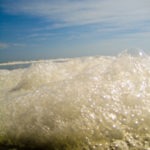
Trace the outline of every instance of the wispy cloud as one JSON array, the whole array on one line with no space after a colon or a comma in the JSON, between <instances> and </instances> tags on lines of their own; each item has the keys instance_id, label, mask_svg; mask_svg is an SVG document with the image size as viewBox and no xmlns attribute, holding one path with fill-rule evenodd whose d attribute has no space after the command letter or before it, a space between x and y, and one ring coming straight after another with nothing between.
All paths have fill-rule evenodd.
<instances>
[{"instance_id":1,"label":"wispy cloud","mask_svg":"<svg viewBox=\"0 0 150 150\"><path fill-rule=\"evenodd\" d=\"M148 48L149 47L150 27L150 0L97 0L14 0L16 1L8 0L0 0L0 6L5 13L17 15L25 15L30 16L31 19L35 17L35 21L28 22L31 26L27 27L28 31L24 35L20 34L22 36L16 42L21 41L29 44L31 47L32 43L41 45L41 49L47 47L50 49L56 48L56 50L61 49L66 49L66 47L69 47L68 49L72 49L78 45L79 50L85 49L85 51L88 49L92 49L92 51L94 46L96 51L98 49L107 49L108 51L112 49L121 49L135 45ZM12 46L16 48L17 44L12 44L4 45L0 44L0 47ZM22 29L23 30L27 28L24 25ZM15 40L11 41L15 42Z\"/></svg>"},{"instance_id":2,"label":"wispy cloud","mask_svg":"<svg viewBox=\"0 0 150 150\"><path fill-rule=\"evenodd\" d=\"M148 0L128 0L124 1L116 0L81 0L83 1L75 0L77 1L69 0L60 0L62 1L56 0L42 0L44 1L38 0L16 0L15 2L9 1L3 3L3 8L9 13L22 13L42 17L48 20L53 20L54 22L53 27L60 28L58 27L71 26L100 23L109 23L113 24L117 26L123 26L127 28L128 27L133 26L141 21L143 21L150 20L150 1Z\"/></svg>"},{"instance_id":3,"label":"wispy cloud","mask_svg":"<svg viewBox=\"0 0 150 150\"><path fill-rule=\"evenodd\" d=\"M9 47L9 44L0 42L0 49L4 49Z\"/></svg>"},{"instance_id":4,"label":"wispy cloud","mask_svg":"<svg viewBox=\"0 0 150 150\"><path fill-rule=\"evenodd\" d=\"M0 42L0 49L4 49L12 47L25 47L26 45L25 44L17 43L8 43Z\"/></svg>"},{"instance_id":5,"label":"wispy cloud","mask_svg":"<svg viewBox=\"0 0 150 150\"><path fill-rule=\"evenodd\" d=\"M26 45L27 44L15 43L11 43L10 46L17 47L25 47Z\"/></svg>"}]
</instances>

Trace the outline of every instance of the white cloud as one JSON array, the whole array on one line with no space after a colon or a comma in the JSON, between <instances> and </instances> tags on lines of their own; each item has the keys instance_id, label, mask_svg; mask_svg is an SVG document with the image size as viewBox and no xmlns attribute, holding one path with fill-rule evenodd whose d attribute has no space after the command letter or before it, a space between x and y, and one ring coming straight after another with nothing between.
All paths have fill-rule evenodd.
<instances>
[{"instance_id":1,"label":"white cloud","mask_svg":"<svg viewBox=\"0 0 150 150\"><path fill-rule=\"evenodd\" d=\"M150 19L150 1L148 0L127 0L123 1L119 0L84 0L80 1L76 0L77 1L69 0L60 0L62 1L57 0L53 1L47 0L40 1L42 0L20 0L16 0L16 2L8 3L4 5L5 9L9 12L18 13L23 13L31 15L43 17L47 19L48 20L54 20L56 24L54 24L54 27L70 26L75 25L93 24L96 23L110 23L121 26L128 27L132 26L136 24L141 21L145 21Z\"/></svg>"},{"instance_id":2,"label":"white cloud","mask_svg":"<svg viewBox=\"0 0 150 150\"><path fill-rule=\"evenodd\" d=\"M148 0L96 0L36 0L18 0L12 1L6 0L10 3L6 3L4 1L3 8L9 13L24 14L41 17L47 21L44 27L42 27L38 30L42 30L46 31L50 29L67 27L72 26L89 25L93 25L86 33L86 30L79 33L80 30L78 31L69 32L67 37L70 41L70 39L90 39L90 41L96 37L97 37L96 41L98 41L98 45L95 49L98 47L102 48L104 47L110 49L113 47L120 49L128 47L136 46L145 48L149 49L149 42L148 40L150 36L150 1ZM55 33L55 34L47 32L42 33L37 31L34 28L33 34L30 34L27 38L40 40L41 41L49 39L56 36L61 38L61 33ZM48 25L47 22L54 22ZM94 43L93 47L97 43Z\"/></svg>"}]
</instances>

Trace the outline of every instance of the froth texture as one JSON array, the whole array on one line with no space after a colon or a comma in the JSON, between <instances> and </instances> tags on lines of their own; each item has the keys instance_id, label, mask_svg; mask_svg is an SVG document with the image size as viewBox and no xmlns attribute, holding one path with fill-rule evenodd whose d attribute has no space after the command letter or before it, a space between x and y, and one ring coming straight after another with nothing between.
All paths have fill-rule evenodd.
<instances>
[{"instance_id":1,"label":"froth texture","mask_svg":"<svg viewBox=\"0 0 150 150\"><path fill-rule=\"evenodd\" d=\"M40 63L36 63L25 69L18 69L10 71L6 70L0 70L0 147L13 148L24 148L35 149L39 148L43 149L54 150L62 149L67 150L137 150L150 150L150 60L149 56L132 56L128 54L123 54L116 57L90 57L69 59L63 62L48 61Z\"/></svg>"}]
</instances>

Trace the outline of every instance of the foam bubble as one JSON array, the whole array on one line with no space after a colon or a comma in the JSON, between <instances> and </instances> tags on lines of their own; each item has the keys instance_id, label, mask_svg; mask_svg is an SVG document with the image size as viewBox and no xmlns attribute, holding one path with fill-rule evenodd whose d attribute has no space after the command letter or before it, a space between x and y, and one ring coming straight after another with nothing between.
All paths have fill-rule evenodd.
<instances>
[{"instance_id":1,"label":"foam bubble","mask_svg":"<svg viewBox=\"0 0 150 150\"><path fill-rule=\"evenodd\" d=\"M138 55L132 55L126 52L114 57L102 57L104 56L95 57L75 58L62 62L48 61L35 63L28 68L12 70L13 71L4 70L0 70L0 147L27 147L31 149L37 148L54 149L121 149L125 150L132 149L150 149L150 103L150 61L149 56L141 53Z\"/></svg>"}]
</instances>

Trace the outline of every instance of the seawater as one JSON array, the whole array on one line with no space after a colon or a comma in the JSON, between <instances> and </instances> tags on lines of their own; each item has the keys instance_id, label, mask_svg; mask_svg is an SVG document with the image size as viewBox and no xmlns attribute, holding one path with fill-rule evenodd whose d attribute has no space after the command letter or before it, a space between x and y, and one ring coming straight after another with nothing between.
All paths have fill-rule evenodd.
<instances>
[{"instance_id":1,"label":"seawater","mask_svg":"<svg viewBox=\"0 0 150 150\"><path fill-rule=\"evenodd\" d=\"M104 56L92 57L75 58L64 61L49 61L37 62L26 68L20 68L11 70L3 69L0 70L0 148L11 149L28 149L65 150L150 150L150 57L139 53L139 55L131 55L127 53L123 53L117 56L113 57Z\"/></svg>"}]
</instances>

